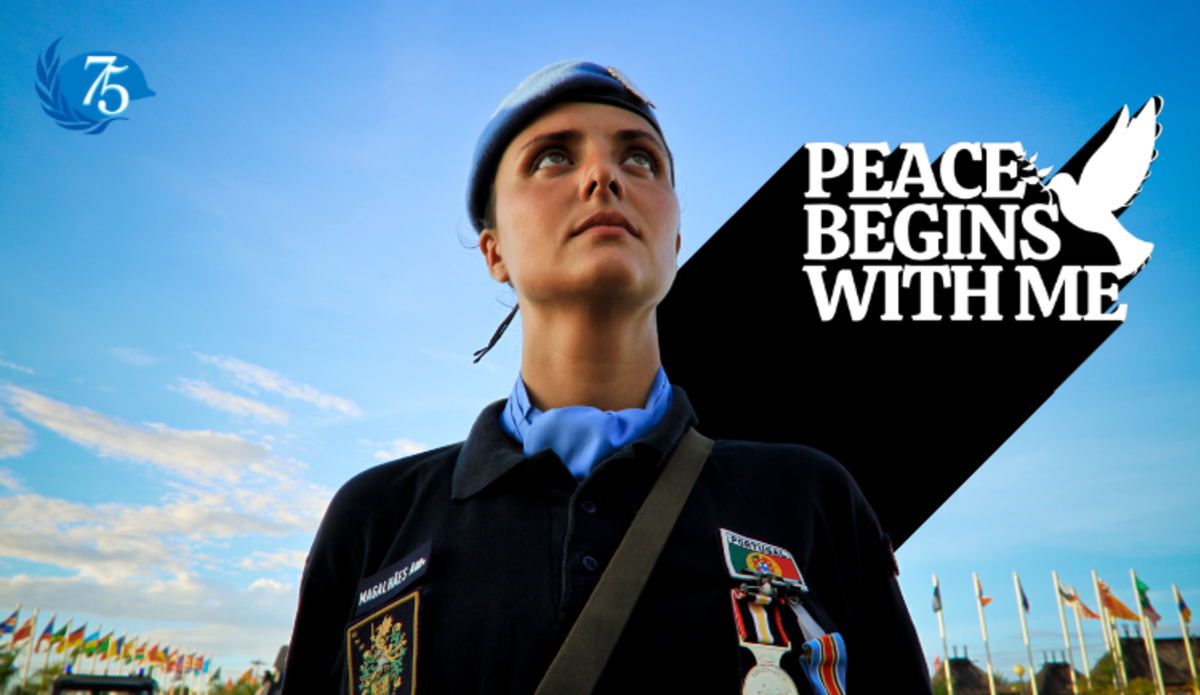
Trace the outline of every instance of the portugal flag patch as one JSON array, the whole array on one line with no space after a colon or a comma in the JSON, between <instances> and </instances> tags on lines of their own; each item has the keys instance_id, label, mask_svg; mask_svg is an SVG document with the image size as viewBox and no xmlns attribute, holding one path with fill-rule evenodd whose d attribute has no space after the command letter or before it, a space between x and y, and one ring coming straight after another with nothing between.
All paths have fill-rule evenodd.
<instances>
[{"instance_id":1,"label":"portugal flag patch","mask_svg":"<svg viewBox=\"0 0 1200 695\"><path fill-rule=\"evenodd\" d=\"M755 572L772 574L783 579L803 584L804 580L791 553L785 549L748 538L724 529L719 529L725 561L732 577L751 580L756 578Z\"/></svg>"}]
</instances>

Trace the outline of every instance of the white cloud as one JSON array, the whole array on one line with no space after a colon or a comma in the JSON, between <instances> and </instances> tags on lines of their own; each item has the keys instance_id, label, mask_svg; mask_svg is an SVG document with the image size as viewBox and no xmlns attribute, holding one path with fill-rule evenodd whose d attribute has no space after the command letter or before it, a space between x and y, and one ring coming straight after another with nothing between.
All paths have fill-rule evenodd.
<instances>
[{"instance_id":1,"label":"white cloud","mask_svg":"<svg viewBox=\"0 0 1200 695\"><path fill-rule=\"evenodd\" d=\"M0 458L19 456L31 449L33 444L33 437L27 428L21 423L7 416L4 412L0 411Z\"/></svg>"},{"instance_id":2,"label":"white cloud","mask_svg":"<svg viewBox=\"0 0 1200 695\"><path fill-rule=\"evenodd\" d=\"M201 430L193 431L176 430L162 424L148 423L143 427L136 427L86 408L68 405L16 387L9 387L10 400L23 416L82 445L97 449L101 456L132 460L157 466L197 482L210 483L214 478L228 483L238 482L248 469L267 474L276 462L270 459L270 448L266 445L248 442L236 435Z\"/></svg>"},{"instance_id":3,"label":"white cloud","mask_svg":"<svg viewBox=\"0 0 1200 695\"><path fill-rule=\"evenodd\" d=\"M0 358L0 367L3 367L26 373L31 375L35 373L33 369L19 365Z\"/></svg>"},{"instance_id":4,"label":"white cloud","mask_svg":"<svg viewBox=\"0 0 1200 695\"><path fill-rule=\"evenodd\" d=\"M374 444L364 441L363 443L369 444L375 446L382 446L384 448L374 453L375 458L382 461L389 461L409 456L426 451L430 448L429 445L404 438L398 438L391 442L380 444Z\"/></svg>"},{"instance_id":5,"label":"white cloud","mask_svg":"<svg viewBox=\"0 0 1200 695\"><path fill-rule=\"evenodd\" d=\"M168 386L173 390L218 409L239 415L252 417L260 422L267 422L285 425L289 418L286 412L255 400L219 390L205 382L197 380L181 379L181 386Z\"/></svg>"},{"instance_id":6,"label":"white cloud","mask_svg":"<svg viewBox=\"0 0 1200 695\"><path fill-rule=\"evenodd\" d=\"M273 371L234 358L208 356L196 353L196 356L203 361L217 366L245 385L259 388L282 395L286 398L308 402L326 410L335 410L351 416L359 416L361 412L357 405L348 399L323 393L310 385L296 383Z\"/></svg>"},{"instance_id":7,"label":"white cloud","mask_svg":"<svg viewBox=\"0 0 1200 695\"><path fill-rule=\"evenodd\" d=\"M260 590L279 593L289 591L292 587L289 585L267 578L261 578L254 581L249 587L250 591Z\"/></svg>"},{"instance_id":8,"label":"white cloud","mask_svg":"<svg viewBox=\"0 0 1200 695\"><path fill-rule=\"evenodd\" d=\"M53 565L102 581L135 578L152 578L163 572L176 573L187 571L197 559L197 549L225 539L251 535L280 537L311 530L319 521L319 515L276 514L274 510L287 504L278 497L270 509L248 509L238 499L216 494L193 495L159 506L98 505L91 506L33 494L21 494L0 499L0 556ZM257 569L288 568L295 559L285 553L264 554L265 561Z\"/></svg>"},{"instance_id":9,"label":"white cloud","mask_svg":"<svg viewBox=\"0 0 1200 695\"><path fill-rule=\"evenodd\" d=\"M277 570L287 568L303 570L308 555L307 551L283 550L276 552L270 552L256 551L250 556L237 563L239 567L250 569Z\"/></svg>"},{"instance_id":10,"label":"white cloud","mask_svg":"<svg viewBox=\"0 0 1200 695\"><path fill-rule=\"evenodd\" d=\"M126 347L114 347L108 351L110 355L119 360L133 366L148 366L161 360L146 354L134 348Z\"/></svg>"},{"instance_id":11,"label":"white cloud","mask_svg":"<svg viewBox=\"0 0 1200 695\"><path fill-rule=\"evenodd\" d=\"M0 467L0 486L16 491L20 491L23 487L20 482L15 473L9 469Z\"/></svg>"}]
</instances>

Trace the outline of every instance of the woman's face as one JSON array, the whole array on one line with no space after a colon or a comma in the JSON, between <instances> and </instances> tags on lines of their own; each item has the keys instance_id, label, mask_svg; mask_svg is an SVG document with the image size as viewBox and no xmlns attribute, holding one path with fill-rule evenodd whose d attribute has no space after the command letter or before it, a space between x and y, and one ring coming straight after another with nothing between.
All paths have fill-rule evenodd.
<instances>
[{"instance_id":1,"label":"woman's face","mask_svg":"<svg viewBox=\"0 0 1200 695\"><path fill-rule=\"evenodd\" d=\"M644 118L619 107L590 103L563 103L546 111L512 140L500 161L495 181L495 225L481 234L480 245L492 276L499 282L512 282L522 305L535 304L589 303L594 306L634 309L656 306L666 294L675 276L679 246L679 204L672 184L667 150L653 127Z\"/></svg>"}]
</instances>

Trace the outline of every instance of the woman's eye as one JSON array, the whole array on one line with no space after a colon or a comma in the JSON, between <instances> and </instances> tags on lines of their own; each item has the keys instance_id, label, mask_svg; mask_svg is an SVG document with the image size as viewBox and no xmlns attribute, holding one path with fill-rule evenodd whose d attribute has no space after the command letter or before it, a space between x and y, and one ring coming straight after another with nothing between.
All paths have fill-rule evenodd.
<instances>
[{"instance_id":1,"label":"woman's eye","mask_svg":"<svg viewBox=\"0 0 1200 695\"><path fill-rule=\"evenodd\" d=\"M536 163L535 168L539 169L547 167L563 165L569 163L568 159L563 153L556 151L550 151L541 156Z\"/></svg>"},{"instance_id":2,"label":"woman's eye","mask_svg":"<svg viewBox=\"0 0 1200 695\"><path fill-rule=\"evenodd\" d=\"M634 153L627 158L627 161L631 163L635 166L644 168L652 171L654 168L654 162L649 156L643 153Z\"/></svg>"}]
</instances>

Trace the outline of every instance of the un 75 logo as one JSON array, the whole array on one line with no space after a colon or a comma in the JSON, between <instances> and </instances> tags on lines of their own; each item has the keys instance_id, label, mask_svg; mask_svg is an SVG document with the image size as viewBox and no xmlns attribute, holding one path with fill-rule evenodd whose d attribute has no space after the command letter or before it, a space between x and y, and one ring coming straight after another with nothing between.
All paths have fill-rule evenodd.
<instances>
[{"instance_id":1,"label":"un 75 logo","mask_svg":"<svg viewBox=\"0 0 1200 695\"><path fill-rule=\"evenodd\" d=\"M95 94L97 87L101 87L99 96L98 107L100 111L106 115L115 115L124 111L129 103L129 96L127 90L119 84L109 82L109 75L118 74L125 71L129 66L114 67L113 63L117 60L117 56L88 56L84 67L85 71L94 63L106 64L104 69L92 84L83 101L84 106L90 105ZM119 108L109 111L103 95L111 90L117 91L121 99Z\"/></svg>"}]
</instances>

